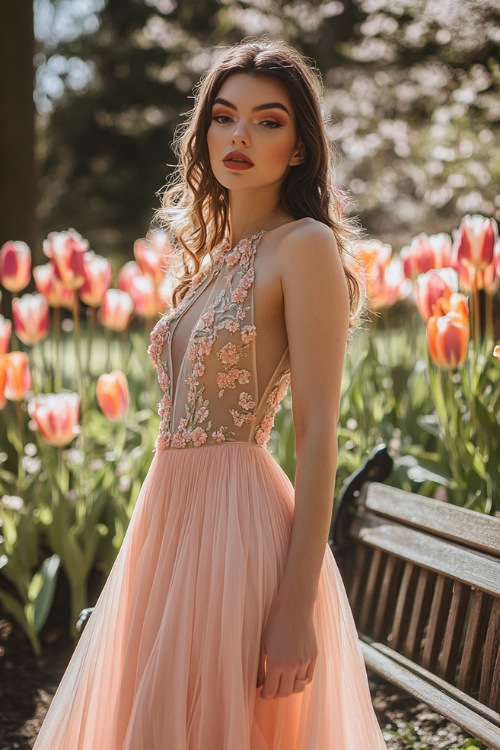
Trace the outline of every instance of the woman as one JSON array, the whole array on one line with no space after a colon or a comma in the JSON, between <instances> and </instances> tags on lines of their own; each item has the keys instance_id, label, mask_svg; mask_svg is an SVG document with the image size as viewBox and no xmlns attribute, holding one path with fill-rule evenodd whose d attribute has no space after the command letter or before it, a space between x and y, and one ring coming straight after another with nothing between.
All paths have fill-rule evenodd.
<instances>
[{"instance_id":1,"label":"woman","mask_svg":"<svg viewBox=\"0 0 500 750\"><path fill-rule=\"evenodd\" d=\"M367 678L343 584L327 543L332 508L337 454L336 434L342 369L349 328L354 325L362 304L361 285L348 254L348 241L356 232L341 212L338 195L331 189L328 151L315 73L293 49L280 42L245 42L223 52L197 89L195 107L179 141L180 164L174 184L167 188L159 214L176 241L181 271L171 311L154 326L148 351L157 368L162 394L156 451L120 552L52 703L34 749L39 750L365 750L386 748L371 705ZM294 488L266 448L276 410L291 381L297 462Z\"/></svg>"}]
</instances>

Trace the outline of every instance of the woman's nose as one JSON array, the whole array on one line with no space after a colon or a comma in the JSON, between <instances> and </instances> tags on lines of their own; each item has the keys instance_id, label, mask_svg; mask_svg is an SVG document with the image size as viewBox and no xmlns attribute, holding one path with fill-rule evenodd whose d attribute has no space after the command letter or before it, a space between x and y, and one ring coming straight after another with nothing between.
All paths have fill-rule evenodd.
<instances>
[{"instance_id":1,"label":"woman's nose","mask_svg":"<svg viewBox=\"0 0 500 750\"><path fill-rule=\"evenodd\" d=\"M248 132L243 122L239 121L236 126L233 132L232 139L232 144L241 143L246 146L249 144Z\"/></svg>"}]
</instances>

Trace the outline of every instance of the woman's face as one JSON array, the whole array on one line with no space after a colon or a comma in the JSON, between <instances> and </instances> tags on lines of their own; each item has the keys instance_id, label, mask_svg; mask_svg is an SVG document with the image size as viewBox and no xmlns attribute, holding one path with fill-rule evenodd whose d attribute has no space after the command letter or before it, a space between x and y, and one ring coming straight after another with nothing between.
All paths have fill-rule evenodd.
<instances>
[{"instance_id":1,"label":"woman's face","mask_svg":"<svg viewBox=\"0 0 500 750\"><path fill-rule=\"evenodd\" d=\"M211 114L212 118L207 135L207 142L211 166L216 179L229 190L252 189L275 185L278 189L288 169L302 162L302 148L297 133L292 103L285 85L273 76L236 73L229 77L218 91Z\"/></svg>"}]
</instances>

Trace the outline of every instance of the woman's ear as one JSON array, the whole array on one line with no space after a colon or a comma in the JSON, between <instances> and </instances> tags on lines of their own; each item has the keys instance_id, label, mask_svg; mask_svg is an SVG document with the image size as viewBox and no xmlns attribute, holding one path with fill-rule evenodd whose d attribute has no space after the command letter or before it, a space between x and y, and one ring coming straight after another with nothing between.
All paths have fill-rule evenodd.
<instances>
[{"instance_id":1,"label":"woman's ear","mask_svg":"<svg viewBox=\"0 0 500 750\"><path fill-rule=\"evenodd\" d=\"M300 138L297 146L290 160L289 165L292 166L296 166L302 164L304 160L305 156L305 152L304 145Z\"/></svg>"}]
</instances>

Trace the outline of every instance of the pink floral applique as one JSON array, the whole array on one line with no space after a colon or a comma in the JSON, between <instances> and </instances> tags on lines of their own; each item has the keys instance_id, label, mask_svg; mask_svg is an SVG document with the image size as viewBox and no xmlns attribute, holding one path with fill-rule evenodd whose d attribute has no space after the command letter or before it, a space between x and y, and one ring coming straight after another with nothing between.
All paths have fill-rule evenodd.
<instances>
[{"instance_id":1,"label":"pink floral applique","mask_svg":"<svg viewBox=\"0 0 500 750\"><path fill-rule=\"evenodd\" d=\"M289 387L291 378L290 374L290 370L285 370L282 374L270 392L266 401L267 409L264 417L255 433L254 439L257 444L264 445L268 442L274 422L275 416L280 403Z\"/></svg>"}]
</instances>

